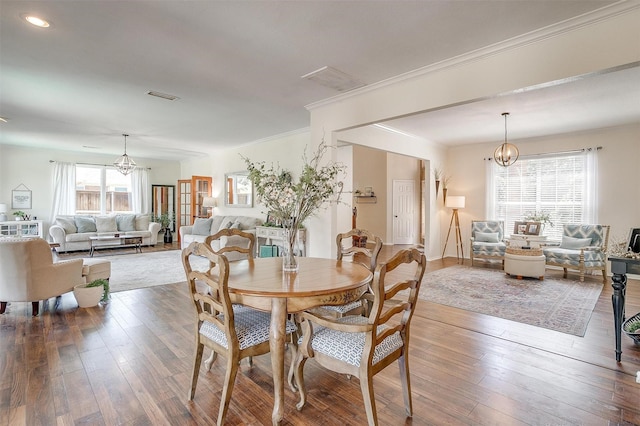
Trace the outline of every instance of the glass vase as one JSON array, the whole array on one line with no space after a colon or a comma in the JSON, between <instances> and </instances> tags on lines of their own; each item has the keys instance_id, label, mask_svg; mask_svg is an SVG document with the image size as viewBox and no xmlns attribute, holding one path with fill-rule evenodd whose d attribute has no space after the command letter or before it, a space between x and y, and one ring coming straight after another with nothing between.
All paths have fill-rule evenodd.
<instances>
[{"instance_id":1,"label":"glass vase","mask_svg":"<svg viewBox=\"0 0 640 426\"><path fill-rule=\"evenodd\" d=\"M295 253L296 231L290 228L284 228L284 236L282 258L282 262L283 272L298 272L298 264L297 259Z\"/></svg>"}]
</instances>

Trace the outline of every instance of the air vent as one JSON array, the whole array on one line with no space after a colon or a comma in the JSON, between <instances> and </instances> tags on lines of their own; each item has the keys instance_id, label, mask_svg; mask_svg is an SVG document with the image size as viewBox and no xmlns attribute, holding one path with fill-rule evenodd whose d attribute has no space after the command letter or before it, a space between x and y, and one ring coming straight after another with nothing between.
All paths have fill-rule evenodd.
<instances>
[{"instance_id":1,"label":"air vent","mask_svg":"<svg viewBox=\"0 0 640 426\"><path fill-rule=\"evenodd\" d=\"M317 70L302 76L301 78L309 80L338 91L343 92L355 89L363 86L366 84L359 81L355 78L339 70L329 66L325 66Z\"/></svg>"},{"instance_id":2,"label":"air vent","mask_svg":"<svg viewBox=\"0 0 640 426\"><path fill-rule=\"evenodd\" d=\"M171 100L171 101L179 99L179 97L172 95L159 92L155 91L150 91L146 94L153 96L169 100Z\"/></svg>"}]
</instances>

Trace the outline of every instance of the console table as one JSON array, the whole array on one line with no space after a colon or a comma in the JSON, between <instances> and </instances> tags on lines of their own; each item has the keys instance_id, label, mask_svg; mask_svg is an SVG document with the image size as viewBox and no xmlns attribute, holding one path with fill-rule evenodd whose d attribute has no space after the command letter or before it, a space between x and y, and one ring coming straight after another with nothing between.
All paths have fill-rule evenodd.
<instances>
[{"instance_id":1,"label":"console table","mask_svg":"<svg viewBox=\"0 0 640 426\"><path fill-rule=\"evenodd\" d=\"M15 220L13 221L6 221L0 222L0 236L5 236L18 237L23 236L43 238L43 220L30 220L26 221L22 220Z\"/></svg>"},{"instance_id":2,"label":"console table","mask_svg":"<svg viewBox=\"0 0 640 426\"><path fill-rule=\"evenodd\" d=\"M260 247L263 245L271 245L276 241L275 245L283 245L284 241L284 228L278 227L274 227L256 226L256 239L257 253L260 253ZM304 258L306 255L306 229L302 228L298 230L296 242L296 249ZM265 244L261 244L261 238L264 243Z\"/></svg>"},{"instance_id":3,"label":"console table","mask_svg":"<svg viewBox=\"0 0 640 426\"><path fill-rule=\"evenodd\" d=\"M616 353L616 361L620 363L621 357L621 340L622 324L625 318L625 299L627 279L626 273L640 274L640 259L635 259L611 256L607 259L611 262L612 282L613 291L612 300L614 318Z\"/></svg>"}]
</instances>

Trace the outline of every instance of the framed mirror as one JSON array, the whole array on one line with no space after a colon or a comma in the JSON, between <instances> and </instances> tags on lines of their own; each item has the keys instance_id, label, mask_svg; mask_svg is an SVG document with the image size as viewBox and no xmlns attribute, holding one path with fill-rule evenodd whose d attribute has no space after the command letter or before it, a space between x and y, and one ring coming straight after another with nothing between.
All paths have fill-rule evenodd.
<instances>
[{"instance_id":1,"label":"framed mirror","mask_svg":"<svg viewBox=\"0 0 640 426\"><path fill-rule=\"evenodd\" d=\"M167 214L173 219L170 224L170 228L172 232L175 232L175 185L154 185L152 187L152 217L160 217L164 214Z\"/></svg>"},{"instance_id":2,"label":"framed mirror","mask_svg":"<svg viewBox=\"0 0 640 426\"><path fill-rule=\"evenodd\" d=\"M229 173L225 174L225 205L231 207L253 207L253 185L251 181L248 177L248 171Z\"/></svg>"}]
</instances>

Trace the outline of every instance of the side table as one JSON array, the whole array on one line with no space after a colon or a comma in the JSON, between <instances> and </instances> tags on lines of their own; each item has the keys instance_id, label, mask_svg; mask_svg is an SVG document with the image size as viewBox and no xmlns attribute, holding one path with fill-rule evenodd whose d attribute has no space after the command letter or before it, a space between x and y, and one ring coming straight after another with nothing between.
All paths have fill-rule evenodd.
<instances>
[{"instance_id":1,"label":"side table","mask_svg":"<svg viewBox=\"0 0 640 426\"><path fill-rule=\"evenodd\" d=\"M527 249L512 247L507 247L505 253L504 266L504 270L506 274L517 276L517 279L522 279L524 276L537 278L540 280L544 280L545 266L545 261L546 259L542 252L542 249L538 248Z\"/></svg>"}]
</instances>

